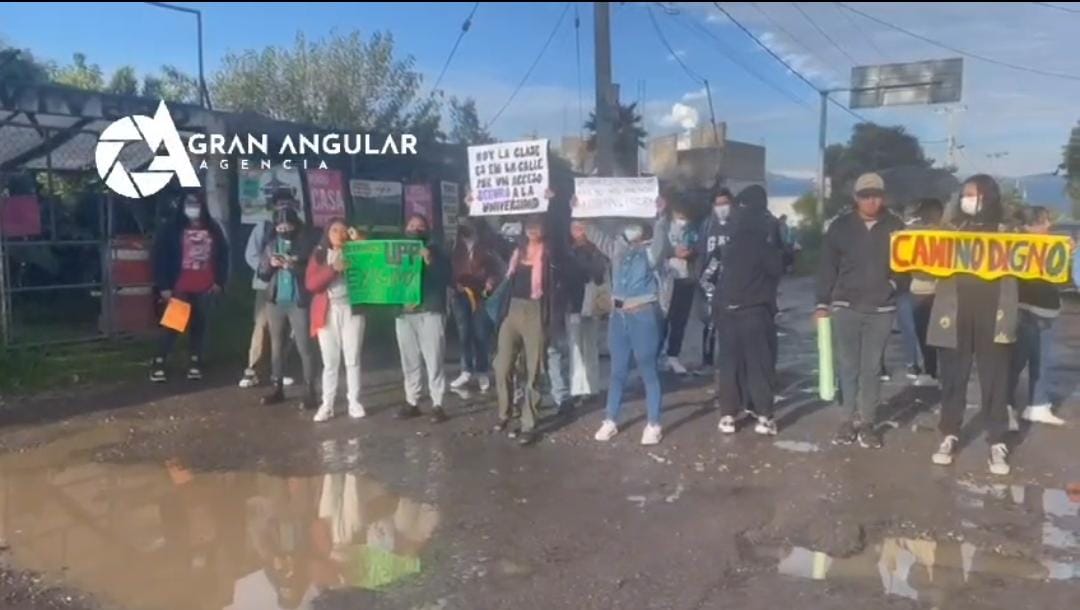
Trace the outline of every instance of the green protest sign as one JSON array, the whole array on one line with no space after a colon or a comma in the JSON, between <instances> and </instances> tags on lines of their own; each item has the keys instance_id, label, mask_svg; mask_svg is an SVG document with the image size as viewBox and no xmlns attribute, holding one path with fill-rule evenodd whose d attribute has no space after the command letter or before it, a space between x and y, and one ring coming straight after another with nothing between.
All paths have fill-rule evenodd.
<instances>
[{"instance_id":1,"label":"green protest sign","mask_svg":"<svg viewBox=\"0 0 1080 610\"><path fill-rule=\"evenodd\" d=\"M421 302L423 261L420 253L423 247L422 242L414 240L365 240L346 243L345 249L346 269L346 281L350 302L354 305L376 304L381 305L416 305Z\"/></svg>"}]
</instances>

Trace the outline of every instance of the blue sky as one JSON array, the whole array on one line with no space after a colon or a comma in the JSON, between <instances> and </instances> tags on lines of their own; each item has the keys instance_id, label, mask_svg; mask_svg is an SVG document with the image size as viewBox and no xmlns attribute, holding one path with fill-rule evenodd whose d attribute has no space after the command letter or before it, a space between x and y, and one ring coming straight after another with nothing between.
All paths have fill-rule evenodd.
<instances>
[{"instance_id":1,"label":"blue sky","mask_svg":"<svg viewBox=\"0 0 1080 610\"><path fill-rule=\"evenodd\" d=\"M756 46L709 3L668 3L674 10L652 9L661 29L682 60L712 83L717 121L726 121L730 138L766 145L769 170L808 176L816 165L817 95ZM1058 163L1069 129L1080 117L1080 81L1045 77L965 59L964 112L957 114L957 139L964 147L960 172L984 171L1012 175L1049 171ZM429 84L435 79L472 4L318 3L294 4L180 3L203 10L207 73L212 74L225 52L291 43L298 30L315 39L335 30L392 31L401 54L411 54ZM168 63L196 73L195 18L139 3L0 4L0 38L46 59L65 61L80 50L107 72L127 63L146 73ZM1080 31L1080 15L1024 3L852 3L858 9L963 50L1045 70L1080 75L1077 35ZM911 61L955 55L845 11L835 3L800 3L805 12L845 50L841 52L789 3L722 3L734 16L821 87L844 84L853 64ZM501 107L538 52L565 5L561 3L483 3L442 84L449 94L476 97L482 120L487 120ZM703 88L679 67L654 33L646 4L612 5L613 70L624 100L640 100L650 134L675 133L687 125L709 120ZM578 88L572 8L524 89L491 129L501 138L513 138L535 131L552 138L578 131ZM946 117L925 106L860 111L867 117L885 124L902 124L926 142L928 156L945 158ZM593 100L592 4L576 3L581 20L581 89L586 117ZM831 107L829 141L845 140L854 119ZM724 56L725 52L774 85L765 85ZM1056 3L1080 11L1080 3ZM723 49L700 28L722 40Z\"/></svg>"}]
</instances>

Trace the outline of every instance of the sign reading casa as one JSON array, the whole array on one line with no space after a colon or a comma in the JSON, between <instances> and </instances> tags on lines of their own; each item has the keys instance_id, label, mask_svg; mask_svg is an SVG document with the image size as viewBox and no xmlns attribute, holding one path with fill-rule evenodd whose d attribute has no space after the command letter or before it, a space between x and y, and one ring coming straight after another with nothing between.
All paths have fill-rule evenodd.
<instances>
[{"instance_id":1,"label":"sign reading casa","mask_svg":"<svg viewBox=\"0 0 1080 610\"><path fill-rule=\"evenodd\" d=\"M1006 233L972 233L966 232L921 230L896 232L891 237L891 269L897 272L921 271L937 277L946 277L958 273L968 273L990 281L1007 275L1023 279L1040 279L1055 283L1066 283L1069 277L1070 243L1066 236Z\"/></svg>"}]
</instances>

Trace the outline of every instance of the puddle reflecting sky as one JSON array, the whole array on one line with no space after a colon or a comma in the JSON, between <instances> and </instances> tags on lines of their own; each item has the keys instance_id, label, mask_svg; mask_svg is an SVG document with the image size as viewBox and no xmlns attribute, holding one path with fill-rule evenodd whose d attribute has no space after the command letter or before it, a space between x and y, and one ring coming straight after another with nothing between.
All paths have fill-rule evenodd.
<instances>
[{"instance_id":1,"label":"puddle reflecting sky","mask_svg":"<svg viewBox=\"0 0 1080 610\"><path fill-rule=\"evenodd\" d=\"M981 485L959 481L958 505L972 518L961 520L964 529L981 528L976 515L990 501L1019 508L1038 518L1039 528L1034 529L1035 540L1026 541L1039 550L1036 556L1005 555L964 542L895 537L888 537L853 556L840 558L802 547L789 548L780 552L778 573L815 580L880 582L884 593L939 605L948 601L952 595L977 585L981 579L1019 579L1041 581L1080 579L1080 496L1058 489L1013 485Z\"/></svg>"},{"instance_id":2,"label":"puddle reflecting sky","mask_svg":"<svg viewBox=\"0 0 1080 610\"><path fill-rule=\"evenodd\" d=\"M440 523L436 507L401 496L360 471L309 477L279 477L246 472L194 473L178 463L111 465L90 461L88 450L121 439L116 431L100 430L74 436L26 453L0 457L0 540L11 547L5 560L17 567L42 573L51 580L86 591L123 607L156 609L261 610L308 608L321 590L344 588L381 589L421 572L423 551Z\"/></svg>"}]
</instances>

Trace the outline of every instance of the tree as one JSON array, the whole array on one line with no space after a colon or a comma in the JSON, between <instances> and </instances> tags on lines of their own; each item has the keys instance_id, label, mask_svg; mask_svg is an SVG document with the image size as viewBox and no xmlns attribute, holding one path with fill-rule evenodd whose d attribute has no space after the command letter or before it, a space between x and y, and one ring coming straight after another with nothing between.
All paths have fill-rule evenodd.
<instances>
[{"instance_id":1,"label":"tree","mask_svg":"<svg viewBox=\"0 0 1080 610\"><path fill-rule=\"evenodd\" d=\"M171 102L194 104L200 103L199 88L197 79L170 65L164 65L160 76L147 75L143 79L142 96L160 99Z\"/></svg>"},{"instance_id":2,"label":"tree","mask_svg":"<svg viewBox=\"0 0 1080 610\"><path fill-rule=\"evenodd\" d=\"M625 105L619 103L614 126L614 152L616 165L624 175L636 175L638 168L638 151L645 146L646 131L642 125L642 116L637 112L636 103ZM595 113L591 113L584 126L590 133L587 142L587 146L590 151L596 151L596 128L597 124Z\"/></svg>"},{"instance_id":3,"label":"tree","mask_svg":"<svg viewBox=\"0 0 1080 610\"><path fill-rule=\"evenodd\" d=\"M1063 151L1063 161L1059 169L1065 172L1067 181L1066 190L1072 202L1072 215L1074 219L1080 220L1080 122L1071 130L1070 138Z\"/></svg>"},{"instance_id":4,"label":"tree","mask_svg":"<svg viewBox=\"0 0 1080 610\"><path fill-rule=\"evenodd\" d=\"M831 216L851 202L850 187L860 174L899 167L931 168L934 161L926 157L916 137L907 133L902 126L885 127L872 123L858 123L853 129L852 136L846 144L833 144L826 149L826 173L831 183L831 195L826 202L826 217Z\"/></svg>"},{"instance_id":5,"label":"tree","mask_svg":"<svg viewBox=\"0 0 1080 610\"><path fill-rule=\"evenodd\" d=\"M257 112L274 118L325 127L380 132L412 132L421 138L438 136L440 102L433 96L419 97L422 76L414 70L414 57L395 58L393 36L388 33L375 33L366 41L357 30L347 34L332 33L327 39L309 41L301 32L291 48L271 46L258 51L252 50L227 54L222 61L222 67L213 77L213 97L217 106L228 110Z\"/></svg>"},{"instance_id":6,"label":"tree","mask_svg":"<svg viewBox=\"0 0 1080 610\"><path fill-rule=\"evenodd\" d=\"M800 226L803 227L811 228L820 226L821 221L817 216L816 203L817 205L817 196L813 193L808 192L800 196L792 205L792 209L800 217Z\"/></svg>"},{"instance_id":7,"label":"tree","mask_svg":"<svg viewBox=\"0 0 1080 610\"><path fill-rule=\"evenodd\" d=\"M139 88L139 83L133 67L129 66L123 66L115 71L109 81L106 91L110 93L124 95L137 95Z\"/></svg>"},{"instance_id":8,"label":"tree","mask_svg":"<svg viewBox=\"0 0 1080 610\"><path fill-rule=\"evenodd\" d=\"M73 61L70 65L59 67L52 67L50 80L57 83L85 90L100 91L104 89L104 78L100 66L96 64L87 64L85 54L76 52L73 56Z\"/></svg>"},{"instance_id":9,"label":"tree","mask_svg":"<svg viewBox=\"0 0 1080 610\"><path fill-rule=\"evenodd\" d=\"M27 51L7 46L3 39L0 39L0 82L42 83L49 81L49 67L38 61Z\"/></svg>"},{"instance_id":10,"label":"tree","mask_svg":"<svg viewBox=\"0 0 1080 610\"><path fill-rule=\"evenodd\" d=\"M493 137L480 123L474 99L468 98L461 100L452 96L449 106L451 123L449 138L452 143L471 145L489 144L495 141Z\"/></svg>"}]
</instances>

